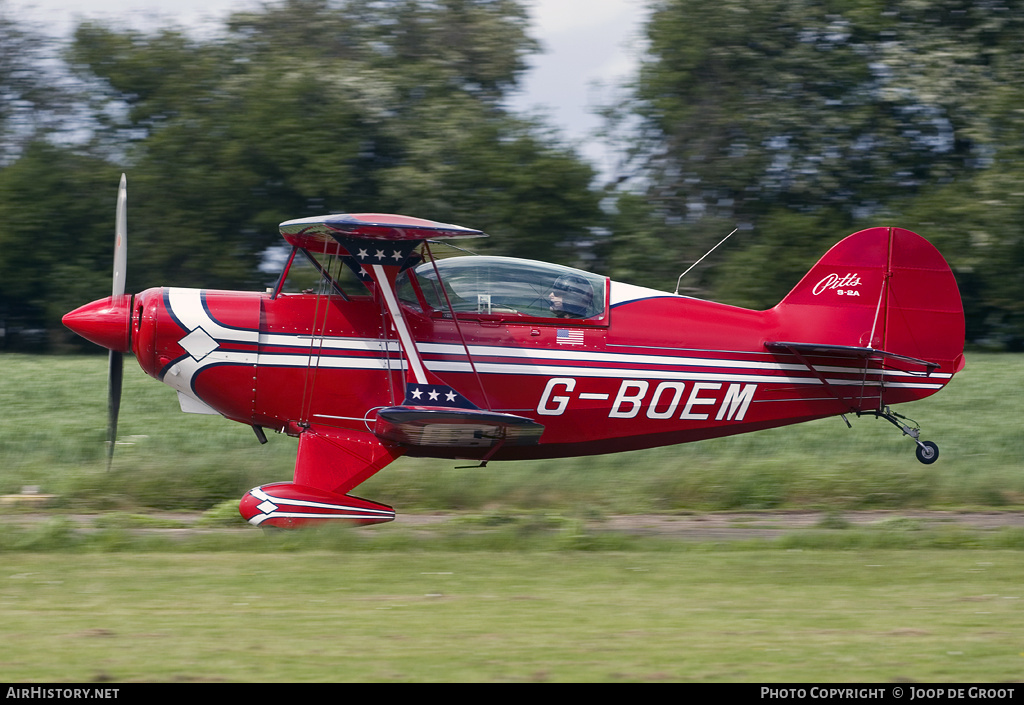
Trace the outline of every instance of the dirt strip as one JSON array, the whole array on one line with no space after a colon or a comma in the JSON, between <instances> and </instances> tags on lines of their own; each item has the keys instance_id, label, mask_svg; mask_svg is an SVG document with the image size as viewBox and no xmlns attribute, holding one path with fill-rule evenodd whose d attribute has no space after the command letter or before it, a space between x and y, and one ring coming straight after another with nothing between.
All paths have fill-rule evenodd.
<instances>
[{"instance_id":1,"label":"dirt strip","mask_svg":"<svg viewBox=\"0 0 1024 705\"><path fill-rule=\"evenodd\" d=\"M1003 528L1024 528L1024 511L969 511L905 510L837 511L771 510L769 511L619 515L609 515L585 521L588 529L651 536L686 538L697 540L737 540L775 537L801 530L868 528L891 528L926 530L955 528L973 530L995 530ZM0 513L0 526L29 526L62 516L84 530L103 525L104 514L69 514L15 511ZM467 517L480 516L473 512L436 514L399 514L389 527L416 529L439 528L448 523L464 522ZM180 534L199 529L195 525L201 515L197 513L155 513L144 515L150 519L166 521L170 528L162 529L155 525L145 527L147 531L166 531ZM531 516L507 512L507 518L513 521ZM139 529L145 524L134 524Z\"/></svg>"},{"instance_id":2,"label":"dirt strip","mask_svg":"<svg viewBox=\"0 0 1024 705\"><path fill-rule=\"evenodd\" d=\"M669 514L612 515L586 522L589 529L645 535L714 540L768 538L800 530L887 527L925 530L949 527L977 530L992 530L1010 527L1024 528L1024 511L965 512L912 510L883 510L838 512L787 510L772 511ZM422 527L452 521L457 515L398 514L395 524L413 527Z\"/></svg>"}]
</instances>

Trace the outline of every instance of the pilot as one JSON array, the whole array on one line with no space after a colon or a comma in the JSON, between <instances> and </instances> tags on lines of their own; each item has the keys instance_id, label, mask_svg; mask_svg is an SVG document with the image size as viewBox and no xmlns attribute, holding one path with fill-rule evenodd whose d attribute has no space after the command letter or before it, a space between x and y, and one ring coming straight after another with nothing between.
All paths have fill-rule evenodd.
<instances>
[{"instance_id":1,"label":"pilot","mask_svg":"<svg viewBox=\"0 0 1024 705\"><path fill-rule=\"evenodd\" d=\"M574 274L566 274L559 277L554 283L548 297L551 311L554 316L564 318L583 318L587 316L593 299L593 289L590 283L582 277Z\"/></svg>"}]
</instances>

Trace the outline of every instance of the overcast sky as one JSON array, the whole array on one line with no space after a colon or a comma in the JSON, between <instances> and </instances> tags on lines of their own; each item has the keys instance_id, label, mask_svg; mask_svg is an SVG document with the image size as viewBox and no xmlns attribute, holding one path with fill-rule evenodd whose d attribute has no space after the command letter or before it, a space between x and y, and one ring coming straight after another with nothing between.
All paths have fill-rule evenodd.
<instances>
[{"instance_id":1,"label":"overcast sky","mask_svg":"<svg viewBox=\"0 0 1024 705\"><path fill-rule=\"evenodd\" d=\"M542 42L544 53L535 58L533 68L525 79L524 94L513 103L515 108L541 111L572 140L582 144L584 153L600 168L609 169L604 152L588 135L600 124L591 111L600 103L608 100L610 87L631 73L636 63L639 31L644 17L643 0L527 0L533 16L533 36ZM65 35L79 19L112 20L145 30L162 21L198 29L213 26L229 12L259 6L258 0L0 0L15 18L26 18L47 25L54 34Z\"/></svg>"}]
</instances>

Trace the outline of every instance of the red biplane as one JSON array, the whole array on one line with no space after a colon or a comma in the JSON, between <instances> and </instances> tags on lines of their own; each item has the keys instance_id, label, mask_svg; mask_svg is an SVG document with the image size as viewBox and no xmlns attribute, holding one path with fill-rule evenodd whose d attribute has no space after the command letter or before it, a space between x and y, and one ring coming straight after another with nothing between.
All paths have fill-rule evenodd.
<instances>
[{"instance_id":1,"label":"red biplane","mask_svg":"<svg viewBox=\"0 0 1024 705\"><path fill-rule=\"evenodd\" d=\"M939 450L889 405L921 399L939 391L964 365L964 313L954 277L939 251L915 233L890 226L858 231L835 245L774 309L754 311L630 285L588 272L530 260L488 256L437 257L443 240L483 236L477 230L404 216L381 214L330 215L286 221L279 229L292 250L275 287L262 293L155 287L134 295L125 295L125 186L119 191L113 295L66 314L63 322L76 333L111 350L111 414L109 448L114 444L123 352L133 352L144 371L176 390L183 411L216 414L251 426L262 443L267 428L299 438L293 480L254 488L240 502L240 513L253 525L285 527L340 521L369 524L393 520L393 508L347 494L401 455L489 461L565 457L641 449L748 432L849 413L884 418L914 439L920 461L933 463ZM312 266L318 288L289 294L284 283L302 260Z\"/></svg>"}]
</instances>

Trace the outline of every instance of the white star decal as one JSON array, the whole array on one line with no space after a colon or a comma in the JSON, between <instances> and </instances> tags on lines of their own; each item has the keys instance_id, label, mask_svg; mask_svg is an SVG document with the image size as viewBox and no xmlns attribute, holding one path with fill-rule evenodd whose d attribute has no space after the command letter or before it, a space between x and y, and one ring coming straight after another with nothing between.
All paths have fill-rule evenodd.
<instances>
[{"instance_id":1,"label":"white star decal","mask_svg":"<svg viewBox=\"0 0 1024 705\"><path fill-rule=\"evenodd\" d=\"M399 251L395 250L392 256L393 260L399 261L403 258L403 254Z\"/></svg>"},{"instance_id":2,"label":"white star decal","mask_svg":"<svg viewBox=\"0 0 1024 705\"><path fill-rule=\"evenodd\" d=\"M436 390L432 389L429 394L430 401L431 400L436 400L439 398L439 394Z\"/></svg>"},{"instance_id":3,"label":"white star decal","mask_svg":"<svg viewBox=\"0 0 1024 705\"><path fill-rule=\"evenodd\" d=\"M386 255L384 251L385 250L377 250L375 257L379 260L383 259Z\"/></svg>"},{"instance_id":4,"label":"white star decal","mask_svg":"<svg viewBox=\"0 0 1024 705\"><path fill-rule=\"evenodd\" d=\"M365 249L360 249L358 252L357 257L362 260L369 256L367 250Z\"/></svg>"},{"instance_id":5,"label":"white star decal","mask_svg":"<svg viewBox=\"0 0 1024 705\"><path fill-rule=\"evenodd\" d=\"M416 399L420 399L422 395L422 391L417 388L412 391L411 396Z\"/></svg>"},{"instance_id":6,"label":"white star decal","mask_svg":"<svg viewBox=\"0 0 1024 705\"><path fill-rule=\"evenodd\" d=\"M457 396L454 392L451 391L446 394L446 398L448 402L454 402Z\"/></svg>"}]
</instances>

